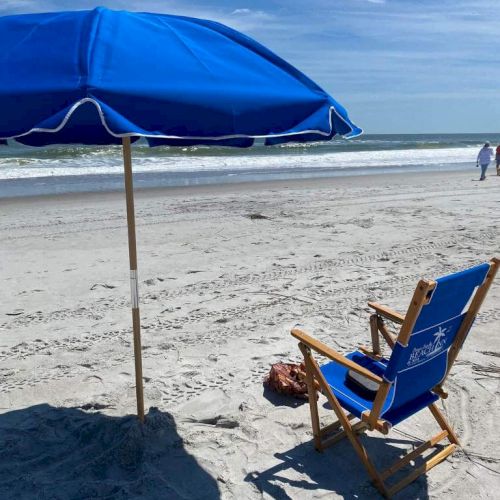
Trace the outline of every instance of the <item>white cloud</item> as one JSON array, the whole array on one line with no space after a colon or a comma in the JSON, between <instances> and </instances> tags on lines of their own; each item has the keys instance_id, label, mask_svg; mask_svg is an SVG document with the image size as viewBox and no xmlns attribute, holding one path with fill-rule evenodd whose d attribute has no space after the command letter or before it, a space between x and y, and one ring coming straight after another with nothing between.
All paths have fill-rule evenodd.
<instances>
[{"instance_id":1,"label":"white cloud","mask_svg":"<svg viewBox=\"0 0 500 500\"><path fill-rule=\"evenodd\" d=\"M269 20L274 17L270 14L261 10L254 10L246 8L238 8L231 12L231 16L236 16L244 19L265 20Z\"/></svg>"},{"instance_id":2,"label":"white cloud","mask_svg":"<svg viewBox=\"0 0 500 500\"><path fill-rule=\"evenodd\" d=\"M246 8L239 8L241 9L236 9L231 13L232 15L245 14L250 14L252 11L250 9Z\"/></svg>"}]
</instances>

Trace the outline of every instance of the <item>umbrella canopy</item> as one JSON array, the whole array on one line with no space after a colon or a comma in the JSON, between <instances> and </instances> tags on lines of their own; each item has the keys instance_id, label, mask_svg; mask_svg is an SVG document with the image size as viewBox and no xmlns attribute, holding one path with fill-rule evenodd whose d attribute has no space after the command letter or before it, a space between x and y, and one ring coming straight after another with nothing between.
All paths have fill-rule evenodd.
<instances>
[{"instance_id":1,"label":"umbrella canopy","mask_svg":"<svg viewBox=\"0 0 500 500\"><path fill-rule=\"evenodd\" d=\"M248 146L254 137L267 137L275 140L327 140L336 134L357 135L362 132L350 121L344 108L304 74L249 37L216 22L176 16L97 9L90 11L64 12L0 17L0 139L16 138L20 142L31 145L56 143L119 144L124 136L141 136L168 141L182 139L201 142L224 138L227 145Z\"/></svg>"},{"instance_id":2,"label":"umbrella canopy","mask_svg":"<svg viewBox=\"0 0 500 500\"><path fill-rule=\"evenodd\" d=\"M67 143L102 145L123 143L129 241L130 273L138 414L142 421L144 416L135 223L132 179L131 142L145 136L152 146L164 144L175 145L211 144L239 147L251 146L255 138L264 138L267 145L291 141L314 141L331 139L337 134L352 137L363 132L350 121L345 109L315 83L295 68L249 37L216 22L191 18L147 13L135 13L98 8L91 11L64 12L0 17L0 144L10 139L32 146Z\"/></svg>"}]
</instances>

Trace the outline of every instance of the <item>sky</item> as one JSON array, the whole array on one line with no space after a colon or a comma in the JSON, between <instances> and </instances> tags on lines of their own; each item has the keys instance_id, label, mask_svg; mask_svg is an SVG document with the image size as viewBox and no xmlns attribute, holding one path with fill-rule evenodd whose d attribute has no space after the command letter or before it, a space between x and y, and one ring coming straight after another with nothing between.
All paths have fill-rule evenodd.
<instances>
[{"instance_id":1,"label":"sky","mask_svg":"<svg viewBox=\"0 0 500 500\"><path fill-rule=\"evenodd\" d=\"M88 9L100 5L110 8L168 13L211 19L224 23L256 39L301 70L318 83L348 110L351 118L368 133L472 133L500 132L500 0L145 0L0 0L0 15L34 12Z\"/></svg>"}]
</instances>

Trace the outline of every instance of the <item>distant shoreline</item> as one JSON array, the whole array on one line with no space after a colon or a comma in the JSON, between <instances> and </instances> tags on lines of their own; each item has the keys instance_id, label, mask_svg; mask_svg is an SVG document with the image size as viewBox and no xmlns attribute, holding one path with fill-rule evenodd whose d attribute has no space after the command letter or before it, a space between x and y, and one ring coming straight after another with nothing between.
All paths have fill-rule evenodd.
<instances>
[{"instance_id":1,"label":"distant shoreline","mask_svg":"<svg viewBox=\"0 0 500 500\"><path fill-rule=\"evenodd\" d=\"M210 186L248 184L263 184L271 182L289 182L307 180L316 180L320 182L345 178L357 178L379 176L390 176L415 174L424 175L439 173L456 173L469 171L473 172L473 161L469 164L431 165L420 166L353 168L333 169L324 168L318 169L300 169L273 171L255 171L169 172L134 173L134 186L136 190L147 190L181 188L191 188L199 186ZM123 190L123 176L119 174L96 174L90 175L58 176L0 180L0 199L9 198L58 195L82 193L102 193L119 192Z\"/></svg>"},{"instance_id":2,"label":"distant shoreline","mask_svg":"<svg viewBox=\"0 0 500 500\"><path fill-rule=\"evenodd\" d=\"M170 196L194 197L202 195L219 195L233 193L257 194L262 191L270 190L321 189L345 188L375 186L396 186L403 182L427 182L431 180L437 184L446 182L451 178L470 179L471 185L475 185L478 180L477 170L471 168L466 170L413 172L400 172L362 175L347 175L334 177L268 180L183 186L162 186L147 188L135 186L134 190L137 200ZM0 197L0 205L49 203L56 202L71 204L76 203L80 200L106 200L124 198L124 188L111 190L70 192ZM489 175L500 183L500 177L493 176L490 170ZM479 183L484 187L493 186L493 183Z\"/></svg>"},{"instance_id":3,"label":"distant shoreline","mask_svg":"<svg viewBox=\"0 0 500 500\"><path fill-rule=\"evenodd\" d=\"M261 143L247 149L197 146L168 148L151 148L143 141L134 144L133 153L134 184L137 189L150 189L172 187L246 183L251 182L288 181L295 179L330 179L416 172L456 172L474 169L477 152L486 139L495 145L500 139L500 134L367 134L353 140L337 139L327 142L307 144L294 143L283 146L264 147ZM101 146L58 145L40 148L33 148L13 143L0 149L0 198L86 192L110 192L123 190L123 168L120 146Z\"/></svg>"}]
</instances>

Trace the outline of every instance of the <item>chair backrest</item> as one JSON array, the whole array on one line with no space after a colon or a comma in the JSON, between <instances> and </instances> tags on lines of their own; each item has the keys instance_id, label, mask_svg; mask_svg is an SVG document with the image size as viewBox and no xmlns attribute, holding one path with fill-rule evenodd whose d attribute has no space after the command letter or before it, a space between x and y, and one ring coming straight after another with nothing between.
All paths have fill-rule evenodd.
<instances>
[{"instance_id":1,"label":"chair backrest","mask_svg":"<svg viewBox=\"0 0 500 500\"><path fill-rule=\"evenodd\" d=\"M390 409L395 410L425 395L445 378L448 371L448 352L454 341L476 293L485 280L491 265L486 263L467 270L437 279L434 287L425 299L411 332L406 346L398 339L388 363L384 378L395 385L391 400L384 404L383 414Z\"/></svg>"}]
</instances>

